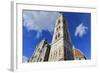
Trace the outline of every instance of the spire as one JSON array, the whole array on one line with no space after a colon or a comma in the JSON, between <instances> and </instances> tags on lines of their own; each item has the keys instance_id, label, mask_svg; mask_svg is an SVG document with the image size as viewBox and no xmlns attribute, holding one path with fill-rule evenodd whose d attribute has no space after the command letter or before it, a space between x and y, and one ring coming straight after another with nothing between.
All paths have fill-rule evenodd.
<instances>
[{"instance_id":1,"label":"spire","mask_svg":"<svg viewBox=\"0 0 100 73\"><path fill-rule=\"evenodd\" d=\"M61 11L60 13L61 15L59 16L63 19L62 20L64 19L64 15Z\"/></svg>"}]
</instances>

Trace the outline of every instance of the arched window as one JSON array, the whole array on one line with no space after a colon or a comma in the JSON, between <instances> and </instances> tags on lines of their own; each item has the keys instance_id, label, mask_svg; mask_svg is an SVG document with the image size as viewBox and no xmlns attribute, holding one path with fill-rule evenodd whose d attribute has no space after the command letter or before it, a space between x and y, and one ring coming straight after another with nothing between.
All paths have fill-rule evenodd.
<instances>
[{"instance_id":1,"label":"arched window","mask_svg":"<svg viewBox=\"0 0 100 73\"><path fill-rule=\"evenodd\" d=\"M59 29L60 31L60 27L59 25Z\"/></svg>"},{"instance_id":2,"label":"arched window","mask_svg":"<svg viewBox=\"0 0 100 73\"><path fill-rule=\"evenodd\" d=\"M59 25L56 29L56 31L59 31L60 30L60 26Z\"/></svg>"},{"instance_id":3,"label":"arched window","mask_svg":"<svg viewBox=\"0 0 100 73\"><path fill-rule=\"evenodd\" d=\"M55 37L55 40L57 40L57 34Z\"/></svg>"},{"instance_id":4,"label":"arched window","mask_svg":"<svg viewBox=\"0 0 100 73\"><path fill-rule=\"evenodd\" d=\"M60 22L60 18L58 21L58 24L60 24L61 20Z\"/></svg>"},{"instance_id":5,"label":"arched window","mask_svg":"<svg viewBox=\"0 0 100 73\"><path fill-rule=\"evenodd\" d=\"M58 39L60 37L60 33L58 33Z\"/></svg>"},{"instance_id":6,"label":"arched window","mask_svg":"<svg viewBox=\"0 0 100 73\"><path fill-rule=\"evenodd\" d=\"M55 30L58 31L58 28Z\"/></svg>"}]
</instances>

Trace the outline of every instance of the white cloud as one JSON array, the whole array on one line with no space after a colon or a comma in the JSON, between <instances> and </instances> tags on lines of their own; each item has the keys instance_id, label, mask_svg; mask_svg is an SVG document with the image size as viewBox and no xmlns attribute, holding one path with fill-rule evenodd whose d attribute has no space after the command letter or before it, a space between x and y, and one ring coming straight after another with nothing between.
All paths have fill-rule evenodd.
<instances>
[{"instance_id":1,"label":"white cloud","mask_svg":"<svg viewBox=\"0 0 100 73\"><path fill-rule=\"evenodd\" d=\"M60 14L59 12L53 12L39 11L34 11L24 10L23 13L23 26L24 24L25 28L26 26L29 31L32 30L34 30L38 32L37 35L37 37L41 36L41 34L43 30L48 30L51 34L53 32L56 19Z\"/></svg>"},{"instance_id":2,"label":"white cloud","mask_svg":"<svg viewBox=\"0 0 100 73\"><path fill-rule=\"evenodd\" d=\"M28 61L28 57L24 56L22 58L23 63L29 62Z\"/></svg>"},{"instance_id":3,"label":"white cloud","mask_svg":"<svg viewBox=\"0 0 100 73\"><path fill-rule=\"evenodd\" d=\"M75 36L77 36L81 37L87 33L87 31L88 27L84 26L82 22L81 24L80 24L76 27Z\"/></svg>"}]
</instances>

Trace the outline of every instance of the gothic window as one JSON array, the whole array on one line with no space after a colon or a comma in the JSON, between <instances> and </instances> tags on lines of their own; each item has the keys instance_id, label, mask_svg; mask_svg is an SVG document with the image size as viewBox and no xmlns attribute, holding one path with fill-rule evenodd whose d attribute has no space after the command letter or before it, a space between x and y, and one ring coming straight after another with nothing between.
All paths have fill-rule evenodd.
<instances>
[{"instance_id":1,"label":"gothic window","mask_svg":"<svg viewBox=\"0 0 100 73\"><path fill-rule=\"evenodd\" d=\"M57 30L58 32L58 27Z\"/></svg>"},{"instance_id":2,"label":"gothic window","mask_svg":"<svg viewBox=\"0 0 100 73\"><path fill-rule=\"evenodd\" d=\"M55 40L57 40L57 34L55 37Z\"/></svg>"},{"instance_id":3,"label":"gothic window","mask_svg":"<svg viewBox=\"0 0 100 73\"><path fill-rule=\"evenodd\" d=\"M60 30L60 26L58 26L56 30L58 32Z\"/></svg>"},{"instance_id":4,"label":"gothic window","mask_svg":"<svg viewBox=\"0 0 100 73\"><path fill-rule=\"evenodd\" d=\"M58 33L58 39L60 37L60 33Z\"/></svg>"},{"instance_id":5,"label":"gothic window","mask_svg":"<svg viewBox=\"0 0 100 73\"><path fill-rule=\"evenodd\" d=\"M55 51L55 56L57 56L57 51Z\"/></svg>"},{"instance_id":6,"label":"gothic window","mask_svg":"<svg viewBox=\"0 0 100 73\"><path fill-rule=\"evenodd\" d=\"M60 24L60 22L62 21L58 20L58 24Z\"/></svg>"},{"instance_id":7,"label":"gothic window","mask_svg":"<svg viewBox=\"0 0 100 73\"><path fill-rule=\"evenodd\" d=\"M59 48L59 57L61 54L61 50Z\"/></svg>"},{"instance_id":8,"label":"gothic window","mask_svg":"<svg viewBox=\"0 0 100 73\"><path fill-rule=\"evenodd\" d=\"M54 57L57 57L57 51L54 51Z\"/></svg>"},{"instance_id":9,"label":"gothic window","mask_svg":"<svg viewBox=\"0 0 100 73\"><path fill-rule=\"evenodd\" d=\"M60 30L60 25L59 28Z\"/></svg>"},{"instance_id":10,"label":"gothic window","mask_svg":"<svg viewBox=\"0 0 100 73\"><path fill-rule=\"evenodd\" d=\"M42 58L40 58L40 61L42 61Z\"/></svg>"}]
</instances>

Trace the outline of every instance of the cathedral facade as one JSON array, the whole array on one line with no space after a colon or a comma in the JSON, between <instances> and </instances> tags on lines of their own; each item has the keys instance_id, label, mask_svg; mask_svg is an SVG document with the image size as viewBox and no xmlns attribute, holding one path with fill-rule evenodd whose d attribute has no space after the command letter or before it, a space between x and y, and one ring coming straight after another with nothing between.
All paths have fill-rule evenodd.
<instances>
[{"instance_id":1,"label":"cathedral facade","mask_svg":"<svg viewBox=\"0 0 100 73\"><path fill-rule=\"evenodd\" d=\"M86 59L86 58L82 52L78 49L73 48L73 46L70 35L68 27L68 23L65 19L62 13L57 19L55 25L53 37L51 44L48 44L47 40L45 39L42 40L36 47L36 48L31 57L29 60L29 62L36 62L51 61L57 61L72 60L77 60Z\"/></svg>"}]
</instances>

